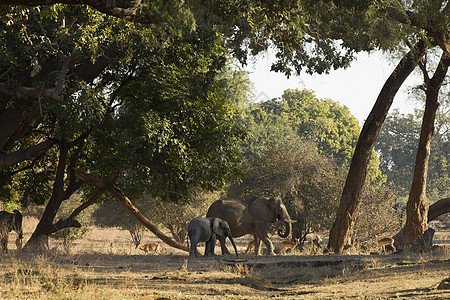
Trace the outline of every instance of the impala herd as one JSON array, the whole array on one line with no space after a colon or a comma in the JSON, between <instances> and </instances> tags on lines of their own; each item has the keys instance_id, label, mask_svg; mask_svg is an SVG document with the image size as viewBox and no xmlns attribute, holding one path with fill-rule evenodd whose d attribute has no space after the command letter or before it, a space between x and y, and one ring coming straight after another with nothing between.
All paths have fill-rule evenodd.
<instances>
[{"instance_id":1,"label":"impala herd","mask_svg":"<svg viewBox=\"0 0 450 300\"><path fill-rule=\"evenodd\" d=\"M391 237L379 239L377 235L373 235L372 239L376 242L378 247L381 247L382 251L386 253L386 246L390 246L396 253L396 248L394 245L395 240ZM135 248L143 251L147 254L153 252L156 254L161 254L161 248L160 244L156 243L141 244L137 243ZM309 240L305 240L303 244L303 248L309 252L314 251L316 247L320 249L322 240L320 236L316 235L313 235L313 238ZM286 240L281 242L280 247L281 247L280 254L285 255L287 250L290 249L291 255L294 251L294 250L298 245L300 241L297 237L294 241L288 241ZM244 253L246 255L250 254L254 249L255 244L252 239L248 244L248 245ZM260 251L261 253L261 246Z\"/></svg>"}]
</instances>

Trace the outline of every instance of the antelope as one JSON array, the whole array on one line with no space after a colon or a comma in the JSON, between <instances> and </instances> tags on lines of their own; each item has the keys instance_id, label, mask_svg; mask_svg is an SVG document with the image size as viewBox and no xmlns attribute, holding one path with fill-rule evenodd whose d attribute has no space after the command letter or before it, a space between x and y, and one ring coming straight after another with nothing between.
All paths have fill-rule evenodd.
<instances>
[{"instance_id":1,"label":"antelope","mask_svg":"<svg viewBox=\"0 0 450 300\"><path fill-rule=\"evenodd\" d=\"M280 253L283 254L285 254L285 252L287 249L291 249L292 253L293 252L295 248L298 244L299 243L299 239L294 239L294 241L283 241L281 244L281 246L282 248Z\"/></svg>"},{"instance_id":2,"label":"antelope","mask_svg":"<svg viewBox=\"0 0 450 300\"><path fill-rule=\"evenodd\" d=\"M307 240L308 238L309 240L304 241L303 246L305 249L306 247L309 252L313 251L316 245L318 249L319 247L320 249L320 244L322 241L321 237L319 235L315 234L310 234L306 236Z\"/></svg>"},{"instance_id":3,"label":"antelope","mask_svg":"<svg viewBox=\"0 0 450 300\"><path fill-rule=\"evenodd\" d=\"M322 241L321 237L319 235L315 235L315 236L312 240L308 241L308 245L307 246L309 251L313 250L315 245L316 246L318 247L316 248L320 248L320 244Z\"/></svg>"},{"instance_id":4,"label":"antelope","mask_svg":"<svg viewBox=\"0 0 450 300\"><path fill-rule=\"evenodd\" d=\"M155 251L156 254L159 254L160 252L161 247L160 246L158 243L151 243L142 245L138 244L136 245L136 249L139 249L143 251L147 254L151 251Z\"/></svg>"},{"instance_id":5,"label":"antelope","mask_svg":"<svg viewBox=\"0 0 450 300\"><path fill-rule=\"evenodd\" d=\"M254 246L255 245L253 240L249 242L247 248L244 252L245 255L247 255L253 250Z\"/></svg>"},{"instance_id":6,"label":"antelope","mask_svg":"<svg viewBox=\"0 0 450 300\"><path fill-rule=\"evenodd\" d=\"M395 240L394 239L390 237L386 238L378 239L377 235L375 235L374 234L373 239L377 242L378 246L381 246L383 250L383 252L386 252L385 246L388 245L392 247L394 251L395 252L396 252L396 248L394 245Z\"/></svg>"},{"instance_id":7,"label":"antelope","mask_svg":"<svg viewBox=\"0 0 450 300\"><path fill-rule=\"evenodd\" d=\"M252 241L250 241L247 248L244 252L245 255L247 255L251 253L251 251L254 249L255 243L253 239ZM260 246L259 252L262 252L260 251L262 250Z\"/></svg>"}]
</instances>

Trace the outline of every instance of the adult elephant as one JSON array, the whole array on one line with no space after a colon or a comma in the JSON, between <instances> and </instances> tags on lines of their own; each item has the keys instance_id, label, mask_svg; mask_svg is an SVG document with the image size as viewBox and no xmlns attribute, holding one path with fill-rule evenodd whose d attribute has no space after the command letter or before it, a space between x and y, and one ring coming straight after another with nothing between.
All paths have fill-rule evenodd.
<instances>
[{"instance_id":1,"label":"adult elephant","mask_svg":"<svg viewBox=\"0 0 450 300\"><path fill-rule=\"evenodd\" d=\"M9 232L14 231L18 233L18 238L15 244L20 248L22 237L23 239L22 224L22 215L19 210L15 210L11 213L4 211L0 211L0 241L1 253L7 253L8 249L7 248L8 238Z\"/></svg>"},{"instance_id":2,"label":"adult elephant","mask_svg":"<svg viewBox=\"0 0 450 300\"><path fill-rule=\"evenodd\" d=\"M217 237L225 239L227 237L229 238L235 250L237 256L238 256L238 252L231 233L230 228L227 222L221 219L216 217L204 218L199 217L194 219L189 223L188 228L188 236L191 244L189 254L191 256L199 257L200 255L197 249L197 244L201 242L205 242L206 243L204 256L214 256L214 250L216 242Z\"/></svg>"},{"instance_id":3,"label":"adult elephant","mask_svg":"<svg viewBox=\"0 0 450 300\"><path fill-rule=\"evenodd\" d=\"M273 198L265 197L254 197L244 204L233 200L218 200L211 205L207 213L207 217L218 217L224 220L229 224L233 237L240 237L249 234L253 234L255 241L255 255L258 255L259 248L262 240L266 246L270 255L275 255L272 243L268 237L267 228L267 224L281 219L284 223L284 228L277 231L278 235L282 238L287 238L291 233L292 227L291 223L296 222L291 220L283 201L278 197ZM218 237L221 244L222 254L230 254L225 245L225 239Z\"/></svg>"}]
</instances>

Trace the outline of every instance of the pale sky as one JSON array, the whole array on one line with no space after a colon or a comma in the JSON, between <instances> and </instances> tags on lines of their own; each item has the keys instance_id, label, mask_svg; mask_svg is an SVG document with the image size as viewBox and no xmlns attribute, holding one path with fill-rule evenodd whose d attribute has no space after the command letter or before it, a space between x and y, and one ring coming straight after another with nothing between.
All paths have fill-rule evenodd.
<instances>
[{"instance_id":1,"label":"pale sky","mask_svg":"<svg viewBox=\"0 0 450 300\"><path fill-rule=\"evenodd\" d=\"M385 58L381 52L368 53L358 53L357 60L353 62L349 68L332 71L328 74L324 75L309 75L303 72L300 77L292 76L288 79L282 74L269 71L273 58L269 53L259 56L255 63L250 62L245 70L250 72L250 79L253 81L255 90L255 100L258 101L280 97L286 89L308 89L313 90L318 98L328 98L348 107L352 115L356 117L361 126L369 114L384 83L391 73L400 59L398 59L394 62L390 62ZM401 113L411 113L418 104L409 98L407 92L410 87L416 84L420 84L420 77L416 75L410 77L404 84L396 96L390 111L395 108L399 109Z\"/></svg>"}]
</instances>

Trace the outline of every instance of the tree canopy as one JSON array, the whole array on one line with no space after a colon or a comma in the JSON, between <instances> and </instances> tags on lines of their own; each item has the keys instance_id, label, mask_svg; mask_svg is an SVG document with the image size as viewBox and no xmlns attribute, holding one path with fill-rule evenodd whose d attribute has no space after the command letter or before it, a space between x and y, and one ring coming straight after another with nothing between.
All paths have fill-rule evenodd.
<instances>
[{"instance_id":1,"label":"tree canopy","mask_svg":"<svg viewBox=\"0 0 450 300\"><path fill-rule=\"evenodd\" d=\"M2 23L2 37L7 42L2 49L2 71L0 116L2 128L2 155L10 157L41 144L45 146L35 153L4 166L1 174L2 188L2 200L19 200L25 205L31 202L48 205L31 241L42 235L48 235L66 226L78 226L74 219L79 212L55 223L53 221L61 204L84 184L75 175L76 170L88 171L122 188L128 195L137 196L145 192L172 200L188 199L189 193L197 190L218 188L239 174L236 164L237 156L237 143L244 134L235 98L230 98L233 82L220 73L226 62L227 53L221 43L222 37L209 27L188 30L180 35L169 35L152 28L107 16L84 6L58 6L31 8L11 7L5 17L12 19ZM87 187L87 203L95 202L99 195Z\"/></svg>"}]
</instances>

